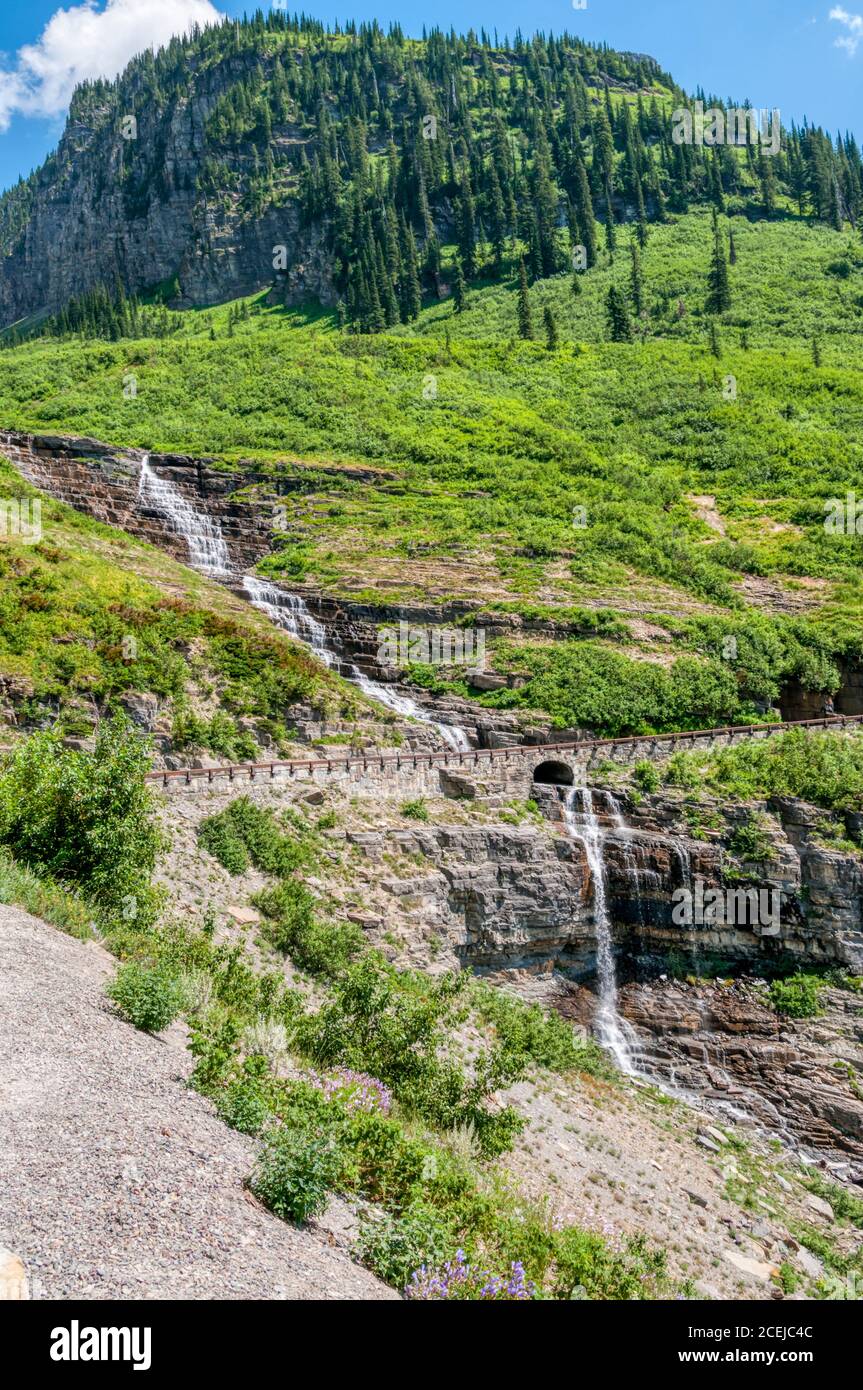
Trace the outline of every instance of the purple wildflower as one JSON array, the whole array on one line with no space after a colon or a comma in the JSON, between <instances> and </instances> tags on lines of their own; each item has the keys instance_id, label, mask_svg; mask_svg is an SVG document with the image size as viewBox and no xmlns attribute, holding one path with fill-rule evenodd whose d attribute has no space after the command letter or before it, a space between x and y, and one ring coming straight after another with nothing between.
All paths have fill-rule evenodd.
<instances>
[{"instance_id":1,"label":"purple wildflower","mask_svg":"<svg viewBox=\"0 0 863 1390\"><path fill-rule=\"evenodd\" d=\"M322 1092L328 1101L334 1099L343 1103L350 1112L359 1112L389 1114L392 1102L392 1093L380 1080L367 1074L347 1068L338 1067L324 1074L313 1071L308 1072L308 1078L312 1085Z\"/></svg>"},{"instance_id":2,"label":"purple wildflower","mask_svg":"<svg viewBox=\"0 0 863 1390\"><path fill-rule=\"evenodd\" d=\"M535 1285L526 1279L522 1261L513 1262L506 1277L471 1266L467 1261L464 1251L458 1250L453 1261L447 1261L439 1270L430 1270L424 1265L414 1272L405 1291L407 1297L414 1300L430 1301L455 1300L522 1301L535 1297Z\"/></svg>"}]
</instances>

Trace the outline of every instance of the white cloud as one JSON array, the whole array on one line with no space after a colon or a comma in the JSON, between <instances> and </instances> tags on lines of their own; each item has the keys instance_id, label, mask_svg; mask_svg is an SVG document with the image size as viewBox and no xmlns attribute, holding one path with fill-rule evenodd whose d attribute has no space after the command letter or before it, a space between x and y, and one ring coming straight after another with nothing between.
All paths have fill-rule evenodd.
<instances>
[{"instance_id":1,"label":"white cloud","mask_svg":"<svg viewBox=\"0 0 863 1390\"><path fill-rule=\"evenodd\" d=\"M849 13L842 6L837 6L830 10L829 18L845 26L849 32L835 40L835 46L844 49L850 57L854 57L863 38L863 15Z\"/></svg>"},{"instance_id":2,"label":"white cloud","mask_svg":"<svg viewBox=\"0 0 863 1390\"><path fill-rule=\"evenodd\" d=\"M37 42L19 48L12 67L0 68L0 130L5 130L14 114L56 118L67 109L74 87L83 80L115 77L135 54L165 44L172 36L182 34L195 24L203 25L219 22L223 17L209 0L108 0L103 9L97 0L85 0L79 5L57 10L50 18Z\"/></svg>"}]
</instances>

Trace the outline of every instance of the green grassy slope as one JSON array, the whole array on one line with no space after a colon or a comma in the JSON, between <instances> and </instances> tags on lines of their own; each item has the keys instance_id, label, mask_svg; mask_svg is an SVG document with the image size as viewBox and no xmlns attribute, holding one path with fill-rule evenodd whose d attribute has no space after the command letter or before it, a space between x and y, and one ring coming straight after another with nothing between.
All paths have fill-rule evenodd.
<instances>
[{"instance_id":1,"label":"green grassy slope","mask_svg":"<svg viewBox=\"0 0 863 1390\"><path fill-rule=\"evenodd\" d=\"M13 535L0 540L0 719L4 743L32 727L51 727L68 736L91 736L97 721L131 693L155 695L165 716L158 727L172 734L177 751L201 747L230 758L254 758L260 753L253 729L266 733L274 745L289 746L292 708L306 702L346 724L365 712L364 702L352 690L241 600L155 549L42 496L41 539L37 545ZM5 461L0 461L0 492L4 496L38 496Z\"/></svg>"},{"instance_id":2,"label":"green grassy slope","mask_svg":"<svg viewBox=\"0 0 863 1390\"><path fill-rule=\"evenodd\" d=\"M229 326L230 306L186 316L180 333L167 339L117 343L41 340L0 353L0 422L13 426L91 433L113 442L268 460L276 471L303 466L306 486L287 498L288 526L268 570L349 596L438 601L457 597L528 616L551 615L579 623L585 638L562 649L533 641L498 651L498 665L533 673L525 693L485 696L486 703L534 704L564 723L591 721L599 728L670 727L690 719L751 717L752 698L772 698L791 676L819 689L838 683L836 662L858 659L861 629L860 538L824 533L825 500L863 489L863 390L860 373L863 320L863 253L853 235L790 220L754 223L733 219L738 260L731 272L734 307L719 321L720 357L709 349L702 307L711 233L709 214L697 210L651 232L643 259L648 316L642 342L606 343L603 306L610 279L628 284L628 232L619 231L617 254L585 274L577 297L565 275L530 288L535 323L546 301L556 307L560 347L515 338L515 293L512 284L474 288L462 315L449 302L427 306L415 325L370 338L341 332L330 315L271 307L263 295L249 302L249 317ZM577 694L586 681L623 688L623 714ZM382 469L377 484L315 472L316 462ZM730 666L720 650L730 634L747 653ZM121 382L129 370L138 378L137 398L124 399ZM696 661L699 695L679 657ZM820 341L820 366L814 363L812 338Z\"/></svg>"}]
</instances>

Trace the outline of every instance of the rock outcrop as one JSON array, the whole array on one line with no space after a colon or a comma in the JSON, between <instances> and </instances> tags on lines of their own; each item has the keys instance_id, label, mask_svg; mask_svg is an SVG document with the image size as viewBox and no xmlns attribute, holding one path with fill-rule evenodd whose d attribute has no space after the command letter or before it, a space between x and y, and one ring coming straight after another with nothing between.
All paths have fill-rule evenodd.
<instances>
[{"instance_id":1,"label":"rock outcrop","mask_svg":"<svg viewBox=\"0 0 863 1390\"><path fill-rule=\"evenodd\" d=\"M0 328L35 313L58 311L71 297L98 286L123 285L127 293L140 293L165 284L170 302L178 306L210 305L274 285L289 303L315 296L328 305L334 303L331 263L318 227L301 227L298 200L286 198L257 210L240 197L226 195L247 173L247 150L214 148L207 140L206 122L222 95L269 59L249 50L214 64L201 63L189 77L187 88L169 100L136 100L134 89L124 92L130 111L117 110L110 100L74 104L57 151L43 165L29 199L29 215L19 236L5 245L0 262ZM298 155L308 138L287 124L273 143L274 157ZM219 156L219 184L213 188L207 178L208 162ZM274 247L284 247L285 270L274 270Z\"/></svg>"}]
</instances>

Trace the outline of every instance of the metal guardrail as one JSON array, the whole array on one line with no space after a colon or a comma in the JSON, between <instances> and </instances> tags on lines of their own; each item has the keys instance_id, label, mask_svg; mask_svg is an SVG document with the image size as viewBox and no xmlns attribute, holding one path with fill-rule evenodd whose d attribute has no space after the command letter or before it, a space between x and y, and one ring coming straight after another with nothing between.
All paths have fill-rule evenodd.
<instances>
[{"instance_id":1,"label":"metal guardrail","mask_svg":"<svg viewBox=\"0 0 863 1390\"><path fill-rule=\"evenodd\" d=\"M416 768L420 766L478 766L485 761L490 766L497 760L509 761L513 757L545 760L551 753L571 753L605 747L637 746L641 744L677 743L703 738L768 736L794 728L840 728L863 722L863 715L839 716L817 719L742 726L724 726L703 730L686 730L671 733L588 739L578 741L463 751L447 750L431 753L363 755L232 764L211 767L155 770L145 775L146 779L167 785L180 779L187 783L204 778L211 782L217 778L256 781L260 772L275 777L278 771L353 770L367 771L371 768Z\"/></svg>"}]
</instances>

